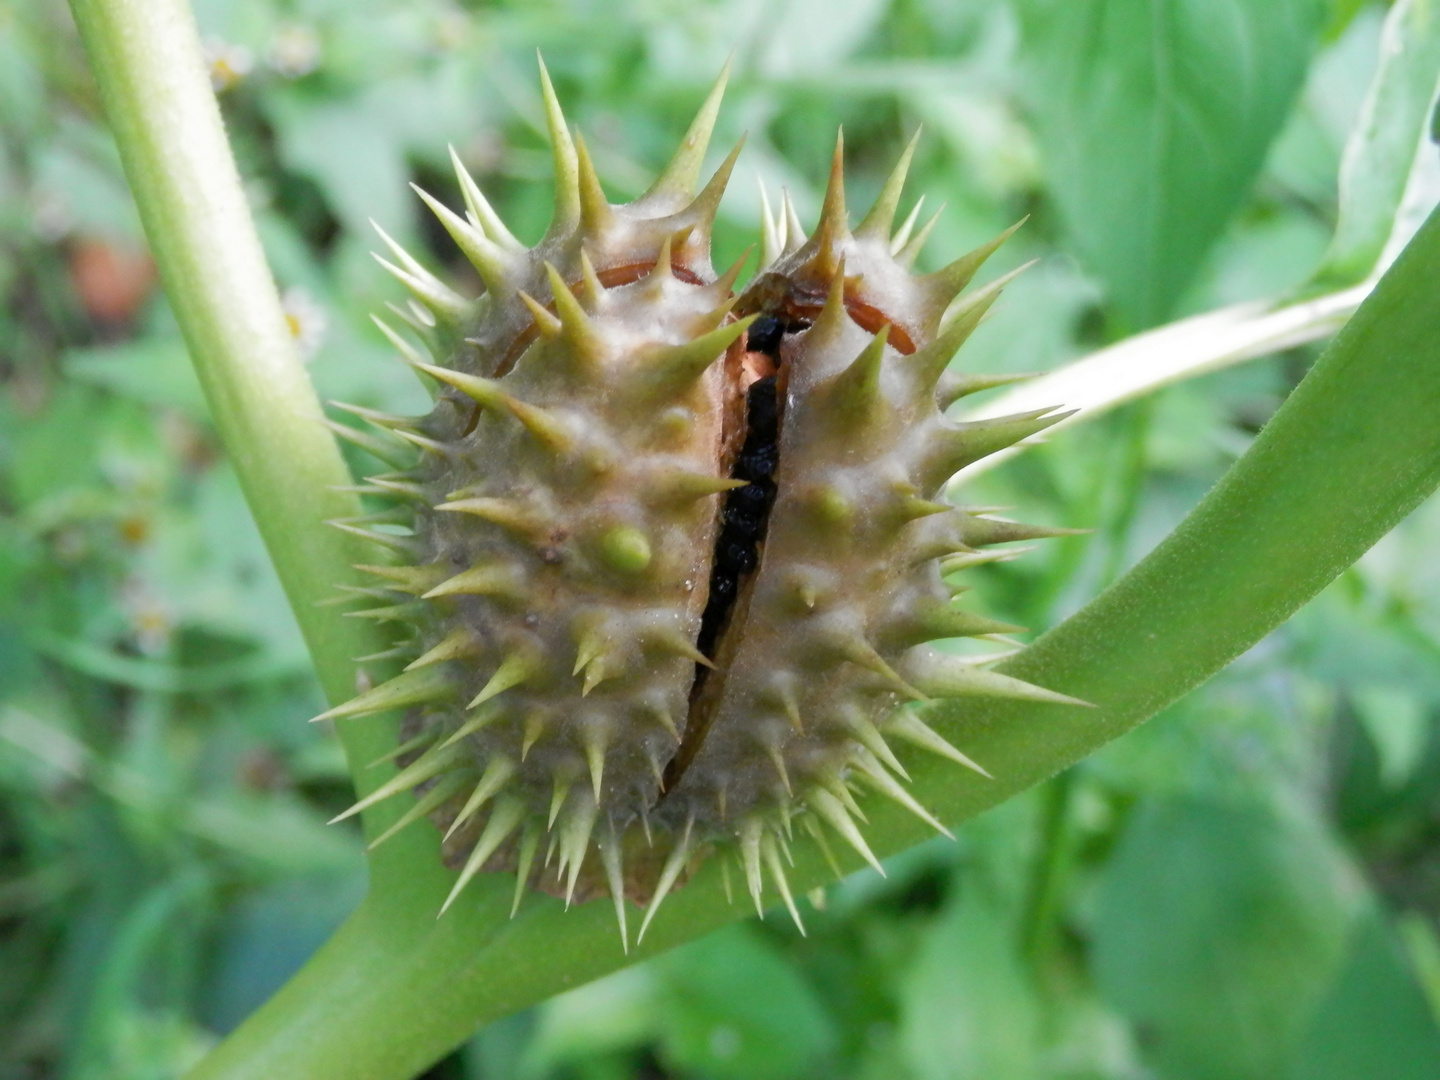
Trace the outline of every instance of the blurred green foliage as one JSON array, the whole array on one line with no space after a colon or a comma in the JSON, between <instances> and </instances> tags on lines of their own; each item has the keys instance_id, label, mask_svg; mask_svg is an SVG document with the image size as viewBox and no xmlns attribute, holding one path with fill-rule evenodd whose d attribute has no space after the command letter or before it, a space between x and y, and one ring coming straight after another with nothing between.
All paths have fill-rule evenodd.
<instances>
[{"instance_id":1,"label":"blurred green foliage","mask_svg":"<svg viewBox=\"0 0 1440 1080\"><path fill-rule=\"evenodd\" d=\"M717 263L735 258L754 238L760 180L788 188L811 221L837 124L845 125L854 205L864 204L917 123L927 128L910 191L944 210L926 255L938 262L1031 213L998 269L1040 256L962 358L976 370L1040 371L1168 317L1299 288L1320 265L1335 224L1339 157L1377 63L1383 7L1351 0L828 0L458 5L438 0L202 0L197 8L229 128L274 270L323 395L403 411L425 400L367 321L395 292L369 259L371 217L467 283L469 271L405 187L411 179L458 203L445 156L453 143L522 239L543 231L551 197L532 51L539 46L614 198L643 190L731 49L738 62L716 147L750 132L717 241ZM1297 618L1201 691L1087 763L967 826L957 843L936 840L813 896L806 939L782 919L738 925L485 1029L433 1077L1004 1080L1425 1080L1440 1075L1440 506L1417 513ZM20 0L0 9L0 1079L175 1077L303 963L364 891L358 835L322 824L350 795L338 747L307 719L320 703L295 626L216 440L153 271L65 9L55 0ZM1239 453L1314 357L1309 346L1180 386L1063 436L983 479L972 499L1095 530L975 576L982 607L1039 628L1074 610L1158 541Z\"/></svg>"}]
</instances>

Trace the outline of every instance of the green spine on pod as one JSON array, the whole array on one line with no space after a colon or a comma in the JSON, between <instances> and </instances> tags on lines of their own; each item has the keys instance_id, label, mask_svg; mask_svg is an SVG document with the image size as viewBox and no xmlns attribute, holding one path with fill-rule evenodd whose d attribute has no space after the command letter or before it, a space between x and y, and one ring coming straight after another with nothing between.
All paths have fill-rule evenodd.
<instances>
[{"instance_id":1,"label":"green spine on pod","mask_svg":"<svg viewBox=\"0 0 1440 1080\"><path fill-rule=\"evenodd\" d=\"M946 831L909 793L895 739L986 773L904 706L936 697L989 696L1084 704L930 648L935 639L1003 634L1018 628L954 608L944 574L1002 556L984 546L1063 532L1016 525L937 500L943 483L962 465L1037 433L1061 417L1052 411L966 425L946 421L941 409L959 396L1005 380L946 374L952 358L1009 278L956 299L1005 234L931 275L910 272L929 227L893 226L913 141L860 226L848 228L839 141L817 229L806 237L787 198L774 214L765 200L760 271L737 298L738 265L718 275L709 261L714 218L739 147L701 188L698 184L728 65L660 179L632 204L608 203L582 140L570 133L542 64L541 77L556 172L555 213L545 237L527 249L507 229L456 158L464 214L419 191L485 284L478 299L463 298L381 232L390 257L376 257L411 293L402 331L378 318L380 329L435 392L432 411L414 419L343 406L372 429L332 428L392 468L358 488L381 508L364 518L333 523L382 547L358 591L374 604L351 614L392 621L403 672L322 715L348 724L382 711L405 710L396 776L343 815L410 790L418 798L381 841L426 816L444 830L443 858L458 871L451 901L478 872L515 872L517 908L527 886L580 902L610 894L627 948L626 899L644 906L641 935L663 900L706 854L736 860L758 909L768 884L800 923L784 868L795 818L824 845L826 829L874 864L861 829L861 799L878 792Z\"/></svg>"}]
</instances>

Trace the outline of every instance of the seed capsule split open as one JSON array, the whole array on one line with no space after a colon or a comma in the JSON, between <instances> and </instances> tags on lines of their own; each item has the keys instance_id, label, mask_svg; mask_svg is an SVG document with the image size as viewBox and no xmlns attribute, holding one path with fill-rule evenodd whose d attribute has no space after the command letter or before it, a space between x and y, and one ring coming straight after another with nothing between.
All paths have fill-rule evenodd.
<instances>
[{"instance_id":1,"label":"seed capsule split open","mask_svg":"<svg viewBox=\"0 0 1440 1080\"><path fill-rule=\"evenodd\" d=\"M929 641L1015 629L953 609L942 569L990 544L1042 534L935 500L955 467L1044 429L1053 412L965 426L944 419L937 384L999 288L981 290L945 323L946 311L1002 237L931 275L912 275L911 222L891 230L913 144L859 228L848 228L839 141L817 230L805 237L787 200L763 222L765 264L737 298L737 268L718 276L709 259L710 230L735 155L695 192L724 83L723 73L662 179L632 204L608 204L580 139L572 136L542 70L557 176L555 220L532 250L514 240L457 159L465 216L422 194L486 285L478 299L461 298L390 240L390 268L411 293L410 336L380 326L435 390L432 411L413 419L358 412L375 430L337 429L396 470L370 479L366 493L391 509L370 523L336 523L386 549L403 565L365 565L366 589L402 630L396 649L407 671L324 714L342 720L403 708L401 772L359 807L412 789L421 799L399 828L426 814L445 830L444 859L459 872L451 901L478 872L511 871L527 886L578 902L611 894L625 935L624 898L646 907L641 934L663 901L711 851L736 861L758 905L768 882L800 923L784 870L795 817L875 862L863 836L861 791L885 795L944 832L944 826L909 794L892 737L984 772L902 705L939 696L1008 696L1080 704L931 649Z\"/></svg>"}]
</instances>

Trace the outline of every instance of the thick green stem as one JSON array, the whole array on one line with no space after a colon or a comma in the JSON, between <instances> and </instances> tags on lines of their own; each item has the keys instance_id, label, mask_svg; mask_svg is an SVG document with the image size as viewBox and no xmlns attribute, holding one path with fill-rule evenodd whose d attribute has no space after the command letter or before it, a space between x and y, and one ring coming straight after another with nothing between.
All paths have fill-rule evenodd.
<instances>
[{"instance_id":1,"label":"thick green stem","mask_svg":"<svg viewBox=\"0 0 1440 1080\"><path fill-rule=\"evenodd\" d=\"M145 229L218 429L299 622L327 696L336 703L355 694L357 670L351 658L388 647L369 621L343 618L336 608L322 605L352 563L376 560L365 544L323 525L324 520L360 513L357 497L334 489L353 482L331 435L320 425L321 407L297 352L258 239L212 89L193 17L186 0L74 0L73 10ZM394 745L381 724L341 731L346 750L362 782L373 785L380 777L357 768ZM393 817L393 809L366 820L372 830ZM420 835L403 842L425 847Z\"/></svg>"}]
</instances>

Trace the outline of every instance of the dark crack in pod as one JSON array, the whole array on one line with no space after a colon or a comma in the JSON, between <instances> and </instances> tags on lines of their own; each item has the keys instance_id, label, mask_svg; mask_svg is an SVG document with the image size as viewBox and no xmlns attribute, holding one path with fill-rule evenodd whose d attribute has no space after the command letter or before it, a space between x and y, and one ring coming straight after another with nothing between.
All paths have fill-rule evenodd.
<instances>
[{"instance_id":1,"label":"dark crack in pod","mask_svg":"<svg viewBox=\"0 0 1440 1080\"><path fill-rule=\"evenodd\" d=\"M543 240L528 250L508 232L457 160L465 217L419 192L479 272L486 288L476 301L460 297L387 238L394 272L414 298L400 314L415 340L376 322L436 393L433 411L415 419L347 407L375 430L331 426L395 468L357 489L389 506L364 518L334 523L387 549L355 591L378 604L350 614L394 622L404 672L322 715L339 720L404 709L398 774L341 816L410 790L416 799L384 837L428 815L444 830L443 858L459 872L449 903L479 871L514 872L516 908L527 886L577 901L610 894L626 941L626 898L646 907L641 933L667 894L713 851L737 864L759 909L767 878L800 924L783 866L796 820L824 845L826 829L875 863L858 825L860 791L883 793L945 831L910 795L889 739L900 738L984 772L903 705L938 697L994 696L1083 704L930 648L935 639L993 635L1017 629L955 608L943 574L998 557L988 545L1065 532L1010 523L936 500L955 470L1054 424L1053 411L967 424L947 422L941 410L958 396L1005 380L945 375L949 362L1009 278L955 300L1002 237L929 276L909 269L930 227L892 229L913 142L858 229L848 229L839 142L817 232L806 238L788 201L764 214L762 270L738 299L732 291L740 266L717 277L708 256L713 218L739 147L698 193L694 191L725 81L723 73L661 179L633 204L608 204L580 137L571 135L541 67L557 179L555 216Z\"/></svg>"}]
</instances>

